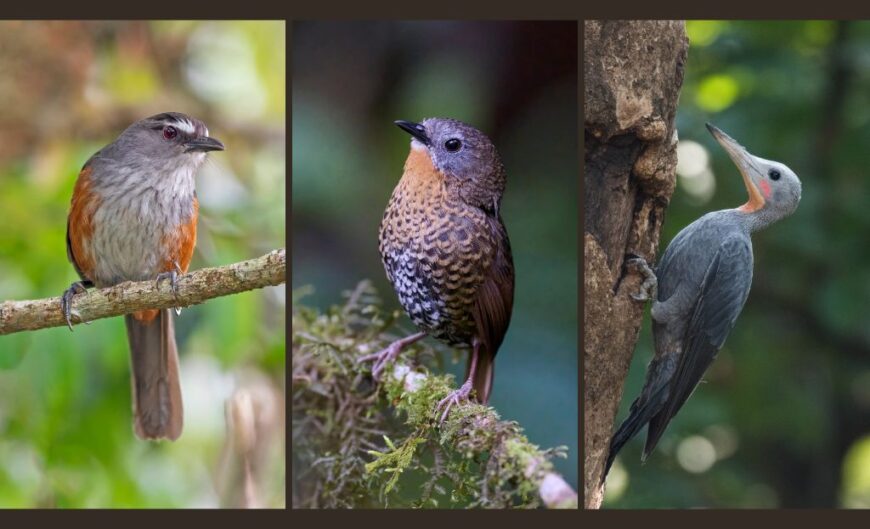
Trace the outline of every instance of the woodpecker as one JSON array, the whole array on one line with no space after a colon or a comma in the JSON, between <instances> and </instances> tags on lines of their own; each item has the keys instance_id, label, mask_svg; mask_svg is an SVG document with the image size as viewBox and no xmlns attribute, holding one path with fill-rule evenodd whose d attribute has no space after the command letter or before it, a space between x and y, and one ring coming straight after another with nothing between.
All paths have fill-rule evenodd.
<instances>
[{"instance_id":1,"label":"woodpecker","mask_svg":"<svg viewBox=\"0 0 870 529\"><path fill-rule=\"evenodd\" d=\"M651 311L655 353L647 369L644 387L631 406L629 415L614 434L602 479L606 476L619 450L648 423L648 430L642 461L653 451L671 420L688 399L723 345L746 301L751 285L753 269L753 255L750 235L792 214L797 208L801 195L801 184L796 174L784 164L754 156L732 138L711 124L707 124L708 129L739 169L750 198L741 207L707 213L681 230L668 246L654 272L641 257L627 260L627 265L638 269L645 278L639 293L631 295L638 301L653 300Z\"/></svg>"}]
</instances>

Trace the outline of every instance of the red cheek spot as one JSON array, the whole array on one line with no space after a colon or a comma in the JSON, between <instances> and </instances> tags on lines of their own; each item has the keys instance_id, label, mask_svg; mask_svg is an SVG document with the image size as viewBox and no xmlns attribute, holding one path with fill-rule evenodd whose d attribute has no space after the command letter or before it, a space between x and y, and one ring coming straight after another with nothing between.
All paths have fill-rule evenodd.
<instances>
[{"instance_id":1,"label":"red cheek spot","mask_svg":"<svg viewBox=\"0 0 870 529\"><path fill-rule=\"evenodd\" d=\"M761 180L760 182L760 186L765 199L769 199L771 194L771 188L769 183L765 180Z\"/></svg>"}]
</instances>

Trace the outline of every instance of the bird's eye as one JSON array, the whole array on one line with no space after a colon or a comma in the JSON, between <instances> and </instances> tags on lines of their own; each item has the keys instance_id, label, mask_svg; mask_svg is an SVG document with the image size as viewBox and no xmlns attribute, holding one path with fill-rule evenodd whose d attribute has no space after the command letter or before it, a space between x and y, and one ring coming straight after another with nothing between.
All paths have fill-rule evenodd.
<instances>
[{"instance_id":1,"label":"bird's eye","mask_svg":"<svg viewBox=\"0 0 870 529\"><path fill-rule=\"evenodd\" d=\"M779 171L775 169L770 169L768 173L768 174L770 178L771 179L775 181L780 179L781 175Z\"/></svg>"},{"instance_id":2,"label":"bird's eye","mask_svg":"<svg viewBox=\"0 0 870 529\"><path fill-rule=\"evenodd\" d=\"M444 145L447 150L451 152L456 152L461 148L462 144L460 140L455 138L451 138L446 141Z\"/></svg>"},{"instance_id":3,"label":"bird's eye","mask_svg":"<svg viewBox=\"0 0 870 529\"><path fill-rule=\"evenodd\" d=\"M178 133L177 129L171 126L168 126L163 129L163 135L164 139L168 140L172 140L176 137Z\"/></svg>"}]
</instances>

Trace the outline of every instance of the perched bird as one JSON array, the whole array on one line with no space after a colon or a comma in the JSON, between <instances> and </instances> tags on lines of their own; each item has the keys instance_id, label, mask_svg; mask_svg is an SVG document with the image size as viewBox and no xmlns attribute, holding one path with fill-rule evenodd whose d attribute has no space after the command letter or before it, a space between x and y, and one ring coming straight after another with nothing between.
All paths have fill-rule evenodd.
<instances>
[{"instance_id":1,"label":"perched bird","mask_svg":"<svg viewBox=\"0 0 870 529\"><path fill-rule=\"evenodd\" d=\"M363 357L360 361L375 360L373 374L377 377L387 363L395 359L404 347L429 335L452 345L471 347L465 383L439 403L438 409L445 408L440 420L446 419L452 405L470 397L472 387L479 402L487 403L492 388L494 358L508 328L512 310L514 287L514 268L507 232L500 216L500 204L505 187L505 171L495 147L487 136L473 127L453 119L431 118L419 123L396 121L397 125L412 136L410 153L405 163L403 175L392 194L380 225L379 247L386 273L403 307L420 332L395 342L382 351Z\"/></svg>"},{"instance_id":2,"label":"perched bird","mask_svg":"<svg viewBox=\"0 0 870 529\"><path fill-rule=\"evenodd\" d=\"M62 309L71 330L71 309L73 296L89 287L108 287L125 281L158 280L168 279L175 291L177 275L187 272L195 244L198 203L194 187L194 176L209 151L225 149L221 142L210 136L203 122L180 113L171 112L156 115L131 124L117 139L94 154L84 165L75 183L67 225L67 255L82 280L72 284L62 297ZM183 417L177 353L172 316L169 310L146 310L125 316L132 366L135 433L142 439L176 438L182 433Z\"/></svg>"},{"instance_id":3,"label":"perched bird","mask_svg":"<svg viewBox=\"0 0 870 529\"><path fill-rule=\"evenodd\" d=\"M656 354L648 366L644 386L639 397L632 403L629 416L621 425L612 439L603 479L623 445L645 425L649 424L643 459L652 452L669 423L689 397L723 345L746 301L752 281L753 257L750 234L790 215L796 210L801 196L801 184L795 173L783 164L753 156L733 139L714 126L707 124L708 129L738 167L749 195L749 201L740 207L708 213L681 230L664 252L655 273L639 258L630 260L646 277L640 293L632 296L639 300L654 299L651 311Z\"/></svg>"}]
</instances>

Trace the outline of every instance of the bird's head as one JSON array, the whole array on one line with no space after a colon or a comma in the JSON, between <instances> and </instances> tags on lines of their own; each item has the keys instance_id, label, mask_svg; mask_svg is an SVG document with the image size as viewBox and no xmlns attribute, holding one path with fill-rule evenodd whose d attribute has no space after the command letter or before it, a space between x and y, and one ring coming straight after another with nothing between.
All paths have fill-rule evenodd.
<instances>
[{"instance_id":1,"label":"bird's head","mask_svg":"<svg viewBox=\"0 0 870 529\"><path fill-rule=\"evenodd\" d=\"M411 148L426 151L435 169L444 175L446 185L469 204L497 214L502 195L505 188L505 172L498 153L490 139L486 135L475 128L458 120L443 118L429 118L419 123L397 120L395 125L412 135Z\"/></svg>"},{"instance_id":2,"label":"bird's head","mask_svg":"<svg viewBox=\"0 0 870 529\"><path fill-rule=\"evenodd\" d=\"M127 156L133 158L132 162L138 162L144 165L158 168L185 167L197 167L201 165L208 151L224 150L223 142L209 136L209 130L202 121L178 112L168 112L155 115L141 120L128 127L115 142Z\"/></svg>"},{"instance_id":3,"label":"bird's head","mask_svg":"<svg viewBox=\"0 0 870 529\"><path fill-rule=\"evenodd\" d=\"M792 214L796 209L801 197L801 182L795 173L784 164L764 159L751 154L735 140L716 127L708 123L707 128L720 145L724 148L741 173L749 195L749 201L738 209L746 213L756 213L772 222Z\"/></svg>"}]
</instances>

